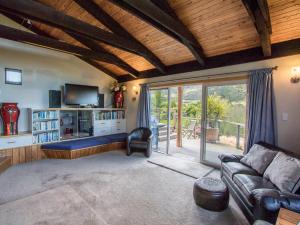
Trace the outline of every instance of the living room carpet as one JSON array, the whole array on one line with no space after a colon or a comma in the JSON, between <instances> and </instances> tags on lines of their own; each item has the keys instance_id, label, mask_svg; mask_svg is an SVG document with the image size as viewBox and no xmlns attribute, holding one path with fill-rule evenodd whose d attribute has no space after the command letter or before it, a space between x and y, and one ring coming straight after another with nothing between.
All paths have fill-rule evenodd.
<instances>
[{"instance_id":1,"label":"living room carpet","mask_svg":"<svg viewBox=\"0 0 300 225\"><path fill-rule=\"evenodd\" d=\"M224 225L237 225L248 224L233 200L230 201L229 208L222 212L211 212L197 206L194 202L192 192L195 179L149 163L143 155L136 153L129 157L120 151L115 151L73 160L62 160L50 159L14 166L10 168L0 175L0 224L11 225L66 225L70 224L103 225L197 225L209 225L213 224Z\"/></svg>"},{"instance_id":2,"label":"living room carpet","mask_svg":"<svg viewBox=\"0 0 300 225\"><path fill-rule=\"evenodd\" d=\"M147 161L154 164L183 174L194 178L198 178L203 177L207 175L214 170L213 168L196 162L193 162L189 160L183 159L169 155L153 152L151 158Z\"/></svg>"}]
</instances>

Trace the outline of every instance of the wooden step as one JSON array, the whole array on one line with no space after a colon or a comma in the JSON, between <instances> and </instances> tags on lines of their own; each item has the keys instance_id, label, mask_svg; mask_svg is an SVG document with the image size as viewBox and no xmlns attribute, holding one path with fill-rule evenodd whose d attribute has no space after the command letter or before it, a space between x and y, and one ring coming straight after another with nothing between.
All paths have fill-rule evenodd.
<instances>
[{"instance_id":1,"label":"wooden step","mask_svg":"<svg viewBox=\"0 0 300 225\"><path fill-rule=\"evenodd\" d=\"M6 156L4 157L0 157L0 173L4 172L4 171L12 165L11 158L12 157Z\"/></svg>"}]
</instances>

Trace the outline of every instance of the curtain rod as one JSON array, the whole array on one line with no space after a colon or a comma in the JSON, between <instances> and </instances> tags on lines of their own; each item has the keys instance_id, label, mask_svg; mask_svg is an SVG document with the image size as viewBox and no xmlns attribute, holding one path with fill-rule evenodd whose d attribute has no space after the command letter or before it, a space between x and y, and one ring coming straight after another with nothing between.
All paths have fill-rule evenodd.
<instances>
[{"instance_id":1,"label":"curtain rod","mask_svg":"<svg viewBox=\"0 0 300 225\"><path fill-rule=\"evenodd\" d=\"M253 69L251 70L238 71L232 72L222 73L210 75L202 76L197 76L185 78L179 79L165 80L161 81L157 81L146 83L144 84L153 84L158 83L171 82L175 82L187 80L203 78L208 78L209 80L209 78L221 75L234 74L248 72L255 70L259 70L257 69ZM259 68L262 69L268 69L277 70L278 68L278 66L273 66L275 67L267 68Z\"/></svg>"}]
</instances>

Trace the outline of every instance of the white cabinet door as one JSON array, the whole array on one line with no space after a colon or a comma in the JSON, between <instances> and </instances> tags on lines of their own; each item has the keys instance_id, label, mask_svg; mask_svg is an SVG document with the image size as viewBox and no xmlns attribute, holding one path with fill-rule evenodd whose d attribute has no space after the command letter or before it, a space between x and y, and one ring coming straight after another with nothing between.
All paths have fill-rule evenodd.
<instances>
[{"instance_id":1,"label":"white cabinet door","mask_svg":"<svg viewBox=\"0 0 300 225\"><path fill-rule=\"evenodd\" d=\"M5 137L1 137L0 140L0 149L9 148L13 148L17 147L28 146L33 144L32 141L32 136L30 135L25 135L23 136Z\"/></svg>"},{"instance_id":2,"label":"white cabinet door","mask_svg":"<svg viewBox=\"0 0 300 225\"><path fill-rule=\"evenodd\" d=\"M118 133L122 133L126 132L126 120L124 119L120 119L118 120L113 120L112 123L112 127L111 125L112 131L113 134Z\"/></svg>"},{"instance_id":3,"label":"white cabinet door","mask_svg":"<svg viewBox=\"0 0 300 225\"><path fill-rule=\"evenodd\" d=\"M111 120L99 120L94 122L94 136L100 136L107 135L111 134Z\"/></svg>"}]
</instances>

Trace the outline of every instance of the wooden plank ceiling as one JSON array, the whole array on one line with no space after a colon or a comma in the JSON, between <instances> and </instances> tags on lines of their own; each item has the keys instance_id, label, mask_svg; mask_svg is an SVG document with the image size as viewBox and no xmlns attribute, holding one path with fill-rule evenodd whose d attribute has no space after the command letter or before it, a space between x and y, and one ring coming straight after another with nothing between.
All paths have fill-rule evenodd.
<instances>
[{"instance_id":1,"label":"wooden plank ceiling","mask_svg":"<svg viewBox=\"0 0 300 225\"><path fill-rule=\"evenodd\" d=\"M196 39L201 46L205 57L209 59L218 56L244 50L256 48L262 46L258 27L244 5L246 1L240 0L168 0L169 5L179 19ZM187 62L195 61L195 57L187 46L170 36L158 28L131 12L108 0L93 0L98 6L108 14L136 39L159 58L166 67ZM271 44L274 44L300 38L300 0L268 0L270 18L272 27L271 39ZM58 11L109 32L113 32L101 23L73 0L38 0L36 1L53 8ZM142 56L117 48L99 41L94 41L106 51L119 57L137 71L142 72L155 69L155 66ZM62 29L57 28L31 19L31 24L44 32L57 39L84 48L88 48ZM128 75L128 71L115 65L98 61L96 62L118 76Z\"/></svg>"}]
</instances>

